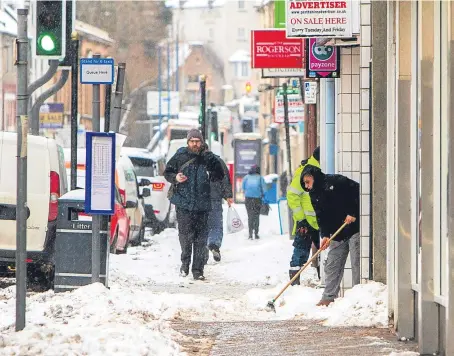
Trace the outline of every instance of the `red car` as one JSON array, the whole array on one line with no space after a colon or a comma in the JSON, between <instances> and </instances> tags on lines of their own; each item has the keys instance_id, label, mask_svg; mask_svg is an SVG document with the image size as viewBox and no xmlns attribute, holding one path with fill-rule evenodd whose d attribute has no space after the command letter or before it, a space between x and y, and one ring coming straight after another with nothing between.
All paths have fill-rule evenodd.
<instances>
[{"instance_id":1,"label":"red car","mask_svg":"<svg viewBox=\"0 0 454 356\"><path fill-rule=\"evenodd\" d=\"M126 253L129 242L129 221L127 213L121 199L121 196L116 186L115 189L115 212L111 219L111 226L110 249L110 253Z\"/></svg>"},{"instance_id":2,"label":"red car","mask_svg":"<svg viewBox=\"0 0 454 356\"><path fill-rule=\"evenodd\" d=\"M129 219L121 198L120 194L117 187L115 187L115 210L114 215L111 216L111 220L110 227L111 225L110 242L110 252L115 254L126 253L129 242ZM87 220L91 221L91 216L87 214L83 213L79 213L79 220Z\"/></svg>"}]
</instances>

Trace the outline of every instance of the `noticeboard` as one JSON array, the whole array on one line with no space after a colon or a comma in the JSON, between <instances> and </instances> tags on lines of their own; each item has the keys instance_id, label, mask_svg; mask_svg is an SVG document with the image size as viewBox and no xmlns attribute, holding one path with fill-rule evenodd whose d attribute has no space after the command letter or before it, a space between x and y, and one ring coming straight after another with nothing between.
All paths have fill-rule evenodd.
<instances>
[{"instance_id":1,"label":"noticeboard","mask_svg":"<svg viewBox=\"0 0 454 356\"><path fill-rule=\"evenodd\" d=\"M115 181L115 153L116 149L115 138L115 133L86 132L86 168L85 212L89 214L110 215L114 215Z\"/></svg>"}]
</instances>

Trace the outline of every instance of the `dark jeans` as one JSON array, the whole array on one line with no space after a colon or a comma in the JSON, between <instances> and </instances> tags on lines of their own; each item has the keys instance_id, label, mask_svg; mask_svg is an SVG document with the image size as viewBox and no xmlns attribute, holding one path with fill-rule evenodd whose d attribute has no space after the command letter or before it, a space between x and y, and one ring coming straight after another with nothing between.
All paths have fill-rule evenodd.
<instances>
[{"instance_id":1,"label":"dark jeans","mask_svg":"<svg viewBox=\"0 0 454 356\"><path fill-rule=\"evenodd\" d=\"M176 209L178 224L180 245L182 250L181 255L182 268L188 272L191 261L191 256L193 253L192 274L198 276L203 275L204 269L208 231L207 223L208 221L208 212L189 211L181 208Z\"/></svg>"},{"instance_id":2,"label":"dark jeans","mask_svg":"<svg viewBox=\"0 0 454 356\"><path fill-rule=\"evenodd\" d=\"M222 244L223 236L223 215L222 200L212 200L212 209L209 213L208 218L208 248L209 246L220 248Z\"/></svg>"},{"instance_id":3,"label":"dark jeans","mask_svg":"<svg viewBox=\"0 0 454 356\"><path fill-rule=\"evenodd\" d=\"M290 267L294 268L298 270L308 261L310 253L310 248L300 248L294 247L293 253L292 256L290 263Z\"/></svg>"},{"instance_id":4,"label":"dark jeans","mask_svg":"<svg viewBox=\"0 0 454 356\"><path fill-rule=\"evenodd\" d=\"M252 237L253 233L254 231L257 236L259 231L260 217L260 210L262 202L262 198L246 198L245 200L245 204L248 216L249 236Z\"/></svg>"}]
</instances>

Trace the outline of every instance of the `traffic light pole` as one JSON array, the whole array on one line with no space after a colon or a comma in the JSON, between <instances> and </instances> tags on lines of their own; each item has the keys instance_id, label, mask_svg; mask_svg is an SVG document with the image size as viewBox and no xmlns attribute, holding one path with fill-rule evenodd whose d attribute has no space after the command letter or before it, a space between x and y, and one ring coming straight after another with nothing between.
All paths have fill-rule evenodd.
<instances>
[{"instance_id":1,"label":"traffic light pole","mask_svg":"<svg viewBox=\"0 0 454 356\"><path fill-rule=\"evenodd\" d=\"M50 88L41 94L35 101L29 113L31 117L33 128L33 135L39 135L39 111L42 104L49 98L60 90L65 84L69 76L69 70L63 69L59 80Z\"/></svg>"},{"instance_id":2,"label":"traffic light pole","mask_svg":"<svg viewBox=\"0 0 454 356\"><path fill-rule=\"evenodd\" d=\"M119 132L120 125L121 121L121 114L123 94L123 90L125 78L125 74L126 64L124 63L119 63L118 66L116 86L113 103L112 118L111 126L111 130L115 132Z\"/></svg>"},{"instance_id":3,"label":"traffic light pole","mask_svg":"<svg viewBox=\"0 0 454 356\"><path fill-rule=\"evenodd\" d=\"M17 145L17 191L16 214L16 297L16 311L15 330L19 331L25 328L26 287L27 269L26 263L27 253L26 247L27 243L27 145L28 123L28 101L29 97L28 90L28 44L27 25L28 9L17 9L18 20L16 46L17 48L17 57L16 61L17 71L17 101L16 105Z\"/></svg>"},{"instance_id":4,"label":"traffic light pole","mask_svg":"<svg viewBox=\"0 0 454 356\"><path fill-rule=\"evenodd\" d=\"M288 166L288 173L289 177L288 182L291 182L293 177L292 170L291 156L290 137L289 124L288 101L287 90L288 86L287 83L283 83L282 87L283 87L284 114L284 122L286 138L286 146ZM290 239L293 239L292 231L293 223L293 218L291 212L289 208L288 214L289 224L289 235Z\"/></svg>"},{"instance_id":5,"label":"traffic light pole","mask_svg":"<svg viewBox=\"0 0 454 356\"><path fill-rule=\"evenodd\" d=\"M71 190L75 190L77 186L77 146L78 118L78 85L79 47L79 40L77 32L73 32L71 36L71 46L72 56L70 56L71 60L71 130L71 163L70 184Z\"/></svg>"},{"instance_id":6,"label":"traffic light pole","mask_svg":"<svg viewBox=\"0 0 454 356\"><path fill-rule=\"evenodd\" d=\"M33 107L32 106L32 98L31 96L34 91L49 81L54 76L57 71L59 64L59 60L49 60L49 67L45 74L40 78L35 81L28 86L29 104L29 108ZM32 118L31 123L31 135L39 135L39 119L34 121L30 111L28 115Z\"/></svg>"},{"instance_id":7,"label":"traffic light pole","mask_svg":"<svg viewBox=\"0 0 454 356\"><path fill-rule=\"evenodd\" d=\"M200 79L200 91L201 97L200 112L201 118L200 123L201 127L202 137L206 140L207 129L206 120L206 76L201 74Z\"/></svg>"}]
</instances>

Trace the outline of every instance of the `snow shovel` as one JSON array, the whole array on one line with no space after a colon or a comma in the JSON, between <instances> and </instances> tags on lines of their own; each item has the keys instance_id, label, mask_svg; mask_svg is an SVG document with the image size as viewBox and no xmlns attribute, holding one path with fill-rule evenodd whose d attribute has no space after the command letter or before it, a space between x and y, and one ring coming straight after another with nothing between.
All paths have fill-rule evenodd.
<instances>
[{"instance_id":1,"label":"snow shovel","mask_svg":"<svg viewBox=\"0 0 454 356\"><path fill-rule=\"evenodd\" d=\"M312 262L321 252L323 250L319 249L306 263L295 275L284 287L277 295L273 300L268 302L266 309L268 312L272 311L276 312L275 306L275 302L293 282L293 281L297 279L300 275ZM331 242L348 224L345 222L331 237L328 242Z\"/></svg>"}]
</instances>

